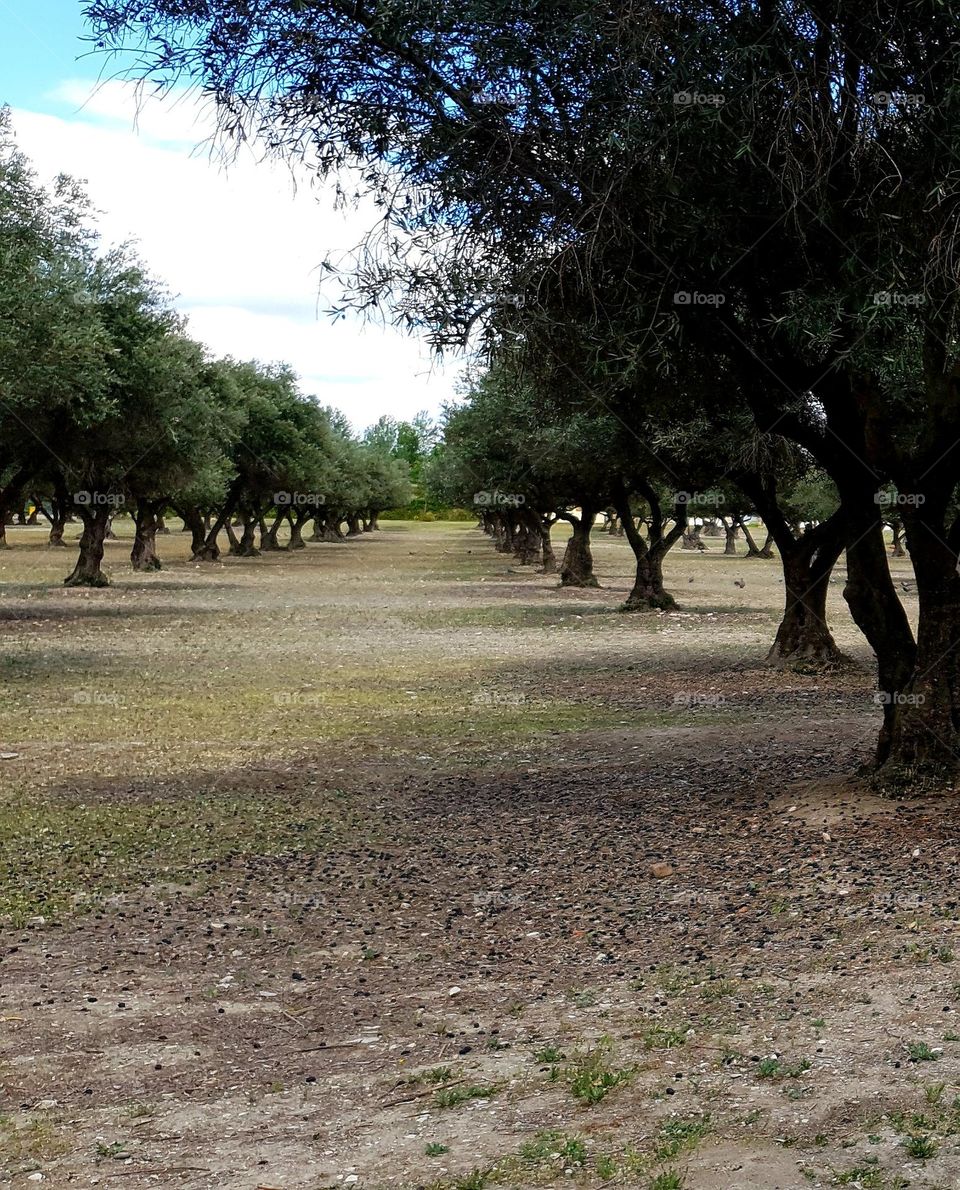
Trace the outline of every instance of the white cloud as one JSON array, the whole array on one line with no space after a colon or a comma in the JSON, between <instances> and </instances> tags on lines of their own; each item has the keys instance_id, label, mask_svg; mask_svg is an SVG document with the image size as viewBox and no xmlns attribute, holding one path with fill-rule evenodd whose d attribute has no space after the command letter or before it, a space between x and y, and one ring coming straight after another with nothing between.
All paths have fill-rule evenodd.
<instances>
[{"instance_id":1,"label":"white cloud","mask_svg":"<svg viewBox=\"0 0 960 1190\"><path fill-rule=\"evenodd\" d=\"M304 388L345 412L359 429L384 413L407 418L423 407L435 409L452 394L453 368L437 372L424 345L393 330L365 325L352 317L333 324L322 312L327 297L318 304L319 262L354 246L373 219L370 210L334 211L330 192L295 184L290 173L274 164L258 163L248 151L226 169L194 146L209 132L210 124L189 94L166 99L135 95L129 85L111 81L91 90L91 84L70 80L60 85L51 97L69 109L64 117L19 110L13 112L18 141L43 175L50 177L61 171L86 179L107 242L136 239L141 257L177 296L177 305L189 318L191 332L218 354L289 362L304 379Z\"/></svg>"}]
</instances>

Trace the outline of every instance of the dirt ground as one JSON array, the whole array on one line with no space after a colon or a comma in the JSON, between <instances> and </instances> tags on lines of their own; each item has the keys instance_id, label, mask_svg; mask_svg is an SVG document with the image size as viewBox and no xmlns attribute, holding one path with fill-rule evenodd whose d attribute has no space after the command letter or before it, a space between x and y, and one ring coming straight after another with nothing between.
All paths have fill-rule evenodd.
<instances>
[{"instance_id":1,"label":"dirt ground","mask_svg":"<svg viewBox=\"0 0 960 1190\"><path fill-rule=\"evenodd\" d=\"M228 1188L235 1190L627 1186L644 1190L960 1186L960 916L956 881L960 800L882 801L856 775L878 728L870 654L841 604L842 568L831 590L831 623L853 663L835 674L773 673L762 665L784 595L777 561L675 551L666 572L682 612L620 615L632 558L623 541L597 535L599 591L571 592L501 556L472 525L384 523L382 533L301 552L194 567L178 531L160 541L167 569L144 577L125 566L129 539L109 545L109 590L63 590L72 554L46 550L40 530L14 528L0 563L0 1178L13 1187Z\"/></svg>"}]
</instances>

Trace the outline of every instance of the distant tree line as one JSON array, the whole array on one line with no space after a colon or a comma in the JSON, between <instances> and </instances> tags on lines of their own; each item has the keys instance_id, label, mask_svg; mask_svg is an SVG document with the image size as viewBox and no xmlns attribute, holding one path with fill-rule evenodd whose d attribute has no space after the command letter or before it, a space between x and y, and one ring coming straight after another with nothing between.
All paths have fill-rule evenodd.
<instances>
[{"instance_id":1,"label":"distant tree line","mask_svg":"<svg viewBox=\"0 0 960 1190\"><path fill-rule=\"evenodd\" d=\"M283 365L214 358L188 335L167 294L127 247L104 249L95 231L86 194L73 180L61 176L50 190L42 186L13 138L8 111L0 114L0 546L6 546L5 527L16 513L49 522L51 546L64 546L67 521L80 523L79 553L67 585L104 586L103 547L117 512L129 512L134 524L131 564L142 571L161 567L156 540L166 514L177 513L192 536L193 558L207 562L220 558L224 536L231 554L246 556L280 548L303 549L307 540L333 541L376 529L382 510L410 502L408 464L374 437L357 440L344 416L302 393L291 370Z\"/></svg>"}]
</instances>

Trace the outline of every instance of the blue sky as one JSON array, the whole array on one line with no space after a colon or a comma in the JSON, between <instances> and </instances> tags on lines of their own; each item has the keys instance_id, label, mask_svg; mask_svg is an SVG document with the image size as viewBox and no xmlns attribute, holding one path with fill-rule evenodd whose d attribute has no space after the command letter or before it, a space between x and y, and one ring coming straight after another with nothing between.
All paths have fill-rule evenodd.
<instances>
[{"instance_id":1,"label":"blue sky","mask_svg":"<svg viewBox=\"0 0 960 1190\"><path fill-rule=\"evenodd\" d=\"M96 78L99 67L93 59L78 60L90 50L81 40L85 31L80 0L0 0L0 81L3 102L42 111L53 110L46 96L64 79L74 77Z\"/></svg>"},{"instance_id":2,"label":"blue sky","mask_svg":"<svg viewBox=\"0 0 960 1190\"><path fill-rule=\"evenodd\" d=\"M130 86L108 78L116 70L85 43L81 0L0 0L0 101L11 106L17 139L43 178L64 171L86 180L105 242L132 241L153 272L167 283L193 334L217 354L288 362L301 374L304 390L343 410L358 429L385 413L407 418L424 408L435 411L452 396L454 369L436 371L424 345L388 328L365 326L351 319L333 324L324 316L325 299L317 294L319 261L353 248L372 219L362 211L334 213L329 196L301 177L296 188L288 172L246 159L225 170L197 148L210 130L207 116L187 97L152 100L140 107Z\"/></svg>"}]
</instances>

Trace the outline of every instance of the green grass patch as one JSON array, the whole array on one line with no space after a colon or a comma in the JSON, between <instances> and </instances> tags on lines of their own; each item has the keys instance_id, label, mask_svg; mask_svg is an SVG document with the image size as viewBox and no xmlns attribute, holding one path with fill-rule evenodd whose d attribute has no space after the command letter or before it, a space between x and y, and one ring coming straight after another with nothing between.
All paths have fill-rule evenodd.
<instances>
[{"instance_id":1,"label":"green grass patch","mask_svg":"<svg viewBox=\"0 0 960 1190\"><path fill-rule=\"evenodd\" d=\"M217 865L239 857L276 856L299 851L317 852L331 845L346 830L368 835L370 829L339 806L336 815L319 810L316 798L219 793L125 802L17 800L0 805L0 916L16 926L37 915L52 918L94 906L110 894L135 890L156 881L189 883L200 887L211 882Z\"/></svg>"},{"instance_id":2,"label":"green grass patch","mask_svg":"<svg viewBox=\"0 0 960 1190\"><path fill-rule=\"evenodd\" d=\"M449 1108L458 1106L473 1099L480 1099L489 1098L496 1094L499 1088L493 1085L470 1085L438 1089L435 1093L433 1101L438 1108Z\"/></svg>"}]
</instances>

